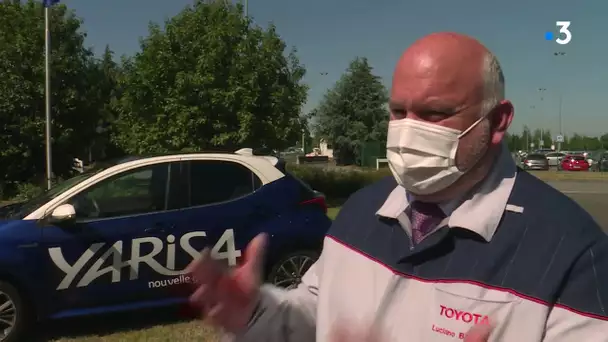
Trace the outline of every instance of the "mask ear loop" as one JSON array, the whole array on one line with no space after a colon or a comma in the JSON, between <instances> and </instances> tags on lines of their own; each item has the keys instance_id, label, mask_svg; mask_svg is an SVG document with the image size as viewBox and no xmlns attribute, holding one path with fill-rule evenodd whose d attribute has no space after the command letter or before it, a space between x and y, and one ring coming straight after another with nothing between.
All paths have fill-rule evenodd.
<instances>
[{"instance_id":1,"label":"mask ear loop","mask_svg":"<svg viewBox=\"0 0 608 342\"><path fill-rule=\"evenodd\" d=\"M489 113L487 114L482 116L477 120L468 128L460 134L458 135L458 139L462 138L465 135L473 129L482 121L487 118L487 117Z\"/></svg>"}]
</instances>

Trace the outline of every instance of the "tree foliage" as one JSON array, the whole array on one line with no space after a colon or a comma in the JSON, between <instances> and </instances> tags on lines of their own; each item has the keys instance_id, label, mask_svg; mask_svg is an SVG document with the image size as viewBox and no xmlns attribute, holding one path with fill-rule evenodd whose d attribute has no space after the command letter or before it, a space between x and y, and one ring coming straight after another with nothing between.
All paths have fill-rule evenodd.
<instances>
[{"instance_id":1,"label":"tree foliage","mask_svg":"<svg viewBox=\"0 0 608 342\"><path fill-rule=\"evenodd\" d=\"M339 164L354 164L359 157L359 149L364 142L371 141L384 141L386 137L389 114L387 110L388 94L379 77L372 73L372 68L366 58L355 58L345 73L332 89L327 92L314 114L316 118L316 134L332 142L335 158Z\"/></svg>"},{"instance_id":2,"label":"tree foliage","mask_svg":"<svg viewBox=\"0 0 608 342\"><path fill-rule=\"evenodd\" d=\"M227 5L221 2L208 3L197 1L166 22L163 28L154 24L150 25L149 36L141 41L141 51L123 65L124 75L120 81L122 95L116 106L118 116L113 137L116 143L130 153L142 153L223 148L232 149L239 147L281 148L293 144L300 135L300 109L306 98L306 87L300 83L306 71L296 57L294 51L285 56L285 45L272 25L266 30L254 26L243 16L241 6Z\"/></svg>"},{"instance_id":3,"label":"tree foliage","mask_svg":"<svg viewBox=\"0 0 608 342\"><path fill-rule=\"evenodd\" d=\"M605 134L599 137L588 136L575 133L573 134L564 136L564 141L561 145L561 149L565 151L591 151L604 150L608 149L608 134ZM541 134L540 129L536 130L532 134L527 127L524 127L523 133L509 133L507 140L510 151L517 151L521 150L525 151L530 150L534 150L540 147L539 143ZM544 149L545 148L550 148L552 145L557 148L558 143L552 140L551 134L549 130L543 130ZM534 147L529 146L533 143Z\"/></svg>"},{"instance_id":4,"label":"tree foliage","mask_svg":"<svg viewBox=\"0 0 608 342\"><path fill-rule=\"evenodd\" d=\"M28 180L45 174L45 91L44 12L40 1L27 1L11 0L0 2L0 161L0 185ZM51 55L51 90L54 173L60 177L70 171L72 158L80 154L95 131L98 102L102 99L95 96L94 83L95 62L91 51L82 45L86 35L80 30L82 21L60 4L50 9Z\"/></svg>"},{"instance_id":5,"label":"tree foliage","mask_svg":"<svg viewBox=\"0 0 608 342\"><path fill-rule=\"evenodd\" d=\"M94 95L97 100L97 116L96 134L90 142L89 153L89 161L116 157L122 155L123 151L111 143L111 136L117 116L116 108L122 92L118 82L122 74L121 66L114 60L114 52L107 45L103 54L97 62L94 72L96 78Z\"/></svg>"}]
</instances>

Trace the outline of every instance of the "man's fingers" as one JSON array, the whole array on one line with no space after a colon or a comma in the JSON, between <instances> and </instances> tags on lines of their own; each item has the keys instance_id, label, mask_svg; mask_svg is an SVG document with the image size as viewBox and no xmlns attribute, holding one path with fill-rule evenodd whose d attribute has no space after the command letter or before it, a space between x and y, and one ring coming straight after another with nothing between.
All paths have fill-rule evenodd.
<instances>
[{"instance_id":1,"label":"man's fingers","mask_svg":"<svg viewBox=\"0 0 608 342\"><path fill-rule=\"evenodd\" d=\"M350 334L348 330L347 329L343 329L340 327L333 329L330 336L330 341L333 342L353 342L356 340Z\"/></svg>"},{"instance_id":2,"label":"man's fingers","mask_svg":"<svg viewBox=\"0 0 608 342\"><path fill-rule=\"evenodd\" d=\"M265 233L263 233L258 235L250 242L245 251L244 262L242 266L242 270L247 272L251 276L259 277L263 271L264 263L264 254L267 241L267 237Z\"/></svg>"},{"instance_id":3,"label":"man's fingers","mask_svg":"<svg viewBox=\"0 0 608 342\"><path fill-rule=\"evenodd\" d=\"M207 248L203 249L198 257L188 264L184 271L187 273L192 274L198 271L196 270L201 267L205 262L209 260L210 256L210 248Z\"/></svg>"},{"instance_id":4,"label":"man's fingers","mask_svg":"<svg viewBox=\"0 0 608 342\"><path fill-rule=\"evenodd\" d=\"M225 274L227 270L225 266L212 258L209 249L205 248L199 257L187 266L186 272L192 276L197 284L207 284L216 282L221 276Z\"/></svg>"},{"instance_id":5,"label":"man's fingers","mask_svg":"<svg viewBox=\"0 0 608 342\"><path fill-rule=\"evenodd\" d=\"M221 325L226 322L225 321L225 317L224 306L221 304L217 304L210 308L210 309L206 314L204 318L205 321L214 326Z\"/></svg>"},{"instance_id":6,"label":"man's fingers","mask_svg":"<svg viewBox=\"0 0 608 342\"><path fill-rule=\"evenodd\" d=\"M490 325L476 325L467 332L464 342L487 342L492 331L493 327Z\"/></svg>"},{"instance_id":7,"label":"man's fingers","mask_svg":"<svg viewBox=\"0 0 608 342\"><path fill-rule=\"evenodd\" d=\"M190 304L198 307L202 307L203 303L208 299L206 298L209 294L209 287L206 285L200 285L189 298L189 300Z\"/></svg>"}]
</instances>

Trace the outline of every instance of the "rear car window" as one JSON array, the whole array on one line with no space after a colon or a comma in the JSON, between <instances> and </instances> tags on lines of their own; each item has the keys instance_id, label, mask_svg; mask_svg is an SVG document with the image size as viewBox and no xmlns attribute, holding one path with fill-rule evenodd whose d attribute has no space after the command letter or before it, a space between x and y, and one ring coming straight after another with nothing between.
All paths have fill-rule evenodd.
<instances>
[{"instance_id":1,"label":"rear car window","mask_svg":"<svg viewBox=\"0 0 608 342\"><path fill-rule=\"evenodd\" d=\"M581 161L581 160L585 160L586 159L582 156L572 156L571 159Z\"/></svg>"},{"instance_id":2,"label":"rear car window","mask_svg":"<svg viewBox=\"0 0 608 342\"><path fill-rule=\"evenodd\" d=\"M530 160L546 160L546 156L542 154L530 154L532 155L528 155L527 159Z\"/></svg>"},{"instance_id":3,"label":"rear car window","mask_svg":"<svg viewBox=\"0 0 608 342\"><path fill-rule=\"evenodd\" d=\"M190 205L195 206L206 205L223 202L235 199L251 194L261 186L261 180L248 168L241 164L233 162L217 160L194 160L190 162Z\"/></svg>"}]
</instances>

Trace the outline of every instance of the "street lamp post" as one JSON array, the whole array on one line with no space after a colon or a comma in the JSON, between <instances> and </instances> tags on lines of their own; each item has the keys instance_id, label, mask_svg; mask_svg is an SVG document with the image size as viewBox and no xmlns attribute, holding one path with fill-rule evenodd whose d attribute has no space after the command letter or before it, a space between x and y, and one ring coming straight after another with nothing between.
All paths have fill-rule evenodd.
<instances>
[{"instance_id":1,"label":"street lamp post","mask_svg":"<svg viewBox=\"0 0 608 342\"><path fill-rule=\"evenodd\" d=\"M47 189L50 189L52 185L52 149L51 145L52 141L51 134L51 98L50 59L51 47L50 38L50 6L45 3L44 13L45 15L45 134L46 156L46 171Z\"/></svg>"},{"instance_id":2,"label":"street lamp post","mask_svg":"<svg viewBox=\"0 0 608 342\"><path fill-rule=\"evenodd\" d=\"M562 94L561 89L558 88L558 92L559 108L558 114L559 134L562 138L563 136L562 113ZM558 57L562 57L566 55L566 53L562 51L558 51L560 52L554 52L554 56ZM558 151L561 151L561 141L558 141Z\"/></svg>"},{"instance_id":3,"label":"street lamp post","mask_svg":"<svg viewBox=\"0 0 608 342\"><path fill-rule=\"evenodd\" d=\"M560 92L559 97L559 110L558 114L559 118L559 134L562 138L557 142L558 144L557 148L559 152L560 150L561 152L561 146L562 142L561 139L563 139L563 135L562 118L562 96Z\"/></svg>"},{"instance_id":4,"label":"street lamp post","mask_svg":"<svg viewBox=\"0 0 608 342\"><path fill-rule=\"evenodd\" d=\"M534 137L530 137L531 131L530 133L529 129L528 131L524 130L524 131L526 134L526 151L528 151L529 152L532 147L530 144L530 138L532 139L532 144L533 142ZM531 112L535 112L536 107L534 106L530 106L530 108Z\"/></svg>"},{"instance_id":5,"label":"street lamp post","mask_svg":"<svg viewBox=\"0 0 608 342\"><path fill-rule=\"evenodd\" d=\"M542 148L544 148L544 127L541 127L541 135L539 143L539 147ZM540 94L540 101L542 102L544 99L543 95L546 91L548 89L544 88L538 88L538 90Z\"/></svg>"}]
</instances>

